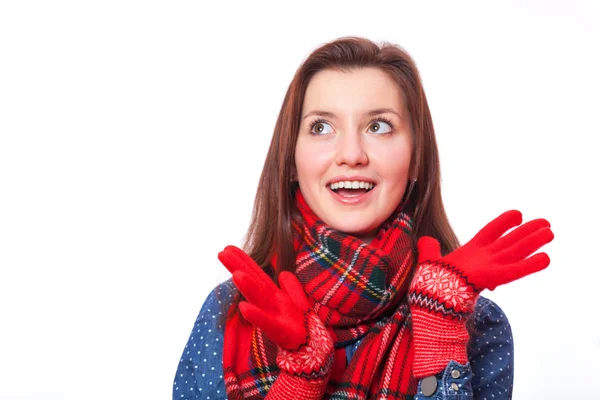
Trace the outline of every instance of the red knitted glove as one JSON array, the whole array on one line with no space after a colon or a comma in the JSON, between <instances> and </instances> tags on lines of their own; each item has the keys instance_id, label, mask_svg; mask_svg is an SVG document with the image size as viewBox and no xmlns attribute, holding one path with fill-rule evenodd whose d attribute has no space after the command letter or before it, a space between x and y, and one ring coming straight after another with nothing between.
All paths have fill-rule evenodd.
<instances>
[{"instance_id":1,"label":"red knitted glove","mask_svg":"<svg viewBox=\"0 0 600 400\"><path fill-rule=\"evenodd\" d=\"M467 243L446 256L441 257L439 241L426 235L418 240L418 264L409 291L409 303L411 308L415 346L413 373L416 379L441 372L451 359L465 365L468 360L466 347L469 337L465 322L472 313L479 293L485 289L494 290L497 286L508 283L543 269L549 265L550 259L546 253L539 253L527 258L531 254L555 238L546 219L533 220L502 236L509 229L522 224L522 214L515 209L504 213L489 223Z\"/></svg>"},{"instance_id":2,"label":"red knitted glove","mask_svg":"<svg viewBox=\"0 0 600 400\"><path fill-rule=\"evenodd\" d=\"M240 310L245 319L263 331L268 338L279 346L277 362L281 372L268 393L266 399L289 399L293 398L312 399L322 399L330 376L334 357L333 341L328 331L312 308L301 284L293 273L283 271L279 276L279 288L271 279L245 252L234 246L227 246L218 256L223 265L232 273L234 282L247 301L240 302Z\"/></svg>"}]
</instances>

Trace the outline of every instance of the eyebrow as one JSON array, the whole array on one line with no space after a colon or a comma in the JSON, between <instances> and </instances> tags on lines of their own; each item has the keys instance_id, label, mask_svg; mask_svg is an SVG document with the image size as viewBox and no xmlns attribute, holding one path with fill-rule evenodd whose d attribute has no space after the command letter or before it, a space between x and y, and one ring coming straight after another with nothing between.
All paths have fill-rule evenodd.
<instances>
[{"instance_id":1,"label":"eyebrow","mask_svg":"<svg viewBox=\"0 0 600 400\"><path fill-rule=\"evenodd\" d=\"M365 113L366 116L372 116L385 113L391 113L395 114L400 118L401 118L400 114L395 111L394 109L390 108L378 108ZM335 117L335 114L331 112L322 110L314 110L309 113L302 118L303 119L304 119L312 115L318 115L328 117Z\"/></svg>"}]
</instances>

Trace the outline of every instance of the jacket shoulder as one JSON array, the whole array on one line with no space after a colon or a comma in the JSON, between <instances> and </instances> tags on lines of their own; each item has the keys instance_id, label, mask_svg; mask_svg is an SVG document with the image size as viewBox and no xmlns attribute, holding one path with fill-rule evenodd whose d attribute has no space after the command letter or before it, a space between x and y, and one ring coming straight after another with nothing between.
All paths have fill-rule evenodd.
<instances>
[{"instance_id":1,"label":"jacket shoulder","mask_svg":"<svg viewBox=\"0 0 600 400\"><path fill-rule=\"evenodd\" d=\"M510 331L510 324L505 313L499 305L490 299L480 295L476 303L474 310L474 321L476 329L480 330L483 328L498 327L503 326Z\"/></svg>"}]
</instances>

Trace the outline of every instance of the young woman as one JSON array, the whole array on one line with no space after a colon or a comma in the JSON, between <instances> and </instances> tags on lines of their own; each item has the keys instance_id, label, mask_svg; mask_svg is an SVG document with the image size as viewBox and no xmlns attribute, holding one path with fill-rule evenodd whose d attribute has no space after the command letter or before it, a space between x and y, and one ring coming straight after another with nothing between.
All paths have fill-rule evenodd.
<instances>
[{"instance_id":1,"label":"young woman","mask_svg":"<svg viewBox=\"0 0 600 400\"><path fill-rule=\"evenodd\" d=\"M484 226L470 241L460 246L447 218L441 199L439 161L432 120L417 68L409 55L396 45L385 44L381 47L364 38L345 37L324 45L310 55L297 72L284 99L258 187L252 220L243 250L229 245L218 256L233 277L213 290L202 307L178 367L173 388L173 399L426 399L511 399L514 350L509 322L499 306L478 294L545 268L550 260L546 253L531 254L554 238L548 221L540 218L523 224L520 212L511 209Z\"/></svg>"}]
</instances>

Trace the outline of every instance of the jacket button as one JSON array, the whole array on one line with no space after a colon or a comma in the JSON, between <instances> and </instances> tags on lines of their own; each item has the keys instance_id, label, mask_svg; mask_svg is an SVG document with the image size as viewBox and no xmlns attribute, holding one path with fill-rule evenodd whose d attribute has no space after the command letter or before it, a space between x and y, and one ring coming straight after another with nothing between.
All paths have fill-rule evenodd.
<instances>
[{"instance_id":1,"label":"jacket button","mask_svg":"<svg viewBox=\"0 0 600 400\"><path fill-rule=\"evenodd\" d=\"M455 378L456 379L460 377L460 371L459 371L455 369L453 370L452 370L451 374L452 378Z\"/></svg>"},{"instance_id":2,"label":"jacket button","mask_svg":"<svg viewBox=\"0 0 600 400\"><path fill-rule=\"evenodd\" d=\"M424 396L429 397L433 395L436 392L437 388L437 378L434 376L428 376L422 380L421 385L422 392Z\"/></svg>"},{"instance_id":3,"label":"jacket button","mask_svg":"<svg viewBox=\"0 0 600 400\"><path fill-rule=\"evenodd\" d=\"M458 385L456 383L452 383L451 386L452 390L456 391L456 393L459 389Z\"/></svg>"}]
</instances>

